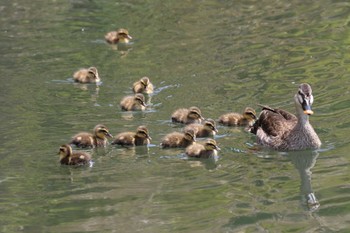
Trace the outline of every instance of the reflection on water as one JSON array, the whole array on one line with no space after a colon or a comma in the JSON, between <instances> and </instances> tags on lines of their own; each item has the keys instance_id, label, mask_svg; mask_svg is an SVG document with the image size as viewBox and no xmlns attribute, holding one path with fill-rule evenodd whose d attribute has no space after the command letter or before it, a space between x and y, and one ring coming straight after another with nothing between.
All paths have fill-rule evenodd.
<instances>
[{"instance_id":1,"label":"reflection on water","mask_svg":"<svg viewBox=\"0 0 350 233\"><path fill-rule=\"evenodd\" d=\"M315 166L317 157L320 155L317 151L304 151L302 152L290 152L287 156L291 161L292 162L299 173L301 182L300 187L300 191L306 204L310 211L314 211L318 209L320 206L320 204L317 199L313 191L311 183L311 176L312 174L311 169Z\"/></svg>"}]
</instances>

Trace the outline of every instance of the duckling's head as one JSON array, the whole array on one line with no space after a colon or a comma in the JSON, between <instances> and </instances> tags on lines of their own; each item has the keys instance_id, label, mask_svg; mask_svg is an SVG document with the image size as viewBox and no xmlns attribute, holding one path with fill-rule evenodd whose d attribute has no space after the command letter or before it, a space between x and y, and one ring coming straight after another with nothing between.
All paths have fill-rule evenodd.
<instances>
[{"instance_id":1,"label":"duckling's head","mask_svg":"<svg viewBox=\"0 0 350 233\"><path fill-rule=\"evenodd\" d=\"M100 80L100 78L96 67L89 67L88 70L89 73L93 79L95 79L96 82L99 82Z\"/></svg>"},{"instance_id":2,"label":"duckling's head","mask_svg":"<svg viewBox=\"0 0 350 233\"><path fill-rule=\"evenodd\" d=\"M94 134L95 132L96 137L103 139L108 138L106 137L112 138L113 138L113 137L109 131L107 127L101 124L97 124L99 125L96 125L94 129Z\"/></svg>"},{"instance_id":3,"label":"duckling's head","mask_svg":"<svg viewBox=\"0 0 350 233\"><path fill-rule=\"evenodd\" d=\"M61 160L72 155L73 154L72 149L72 147L70 145L66 144L60 146L58 154L59 154L60 158L60 160Z\"/></svg>"},{"instance_id":4,"label":"duckling's head","mask_svg":"<svg viewBox=\"0 0 350 233\"><path fill-rule=\"evenodd\" d=\"M302 83L299 87L298 91L295 95L295 97L294 97L297 108L297 109L307 115L312 115L313 113L311 107L313 103L313 99L312 90L310 85L306 83Z\"/></svg>"},{"instance_id":5,"label":"duckling's head","mask_svg":"<svg viewBox=\"0 0 350 233\"><path fill-rule=\"evenodd\" d=\"M150 81L148 77L144 77L140 79L141 84L145 87L147 87L149 85Z\"/></svg>"},{"instance_id":6,"label":"duckling's head","mask_svg":"<svg viewBox=\"0 0 350 233\"><path fill-rule=\"evenodd\" d=\"M195 119L204 120L204 119L201 114L201 110L197 107L193 106L189 108L189 110L188 117L192 119Z\"/></svg>"},{"instance_id":7,"label":"duckling's head","mask_svg":"<svg viewBox=\"0 0 350 233\"><path fill-rule=\"evenodd\" d=\"M204 146L206 150L212 151L216 150L220 150L220 149L217 145L216 141L213 139L209 139L205 142Z\"/></svg>"},{"instance_id":8,"label":"duckling's head","mask_svg":"<svg viewBox=\"0 0 350 233\"><path fill-rule=\"evenodd\" d=\"M190 141L195 142L196 140L196 135L193 129L186 129L184 132L184 138L188 141Z\"/></svg>"},{"instance_id":9,"label":"duckling's head","mask_svg":"<svg viewBox=\"0 0 350 233\"><path fill-rule=\"evenodd\" d=\"M137 94L135 94L134 98L135 102L139 103L141 106L147 107L146 103L145 102L145 98L143 94L139 93Z\"/></svg>"},{"instance_id":10,"label":"duckling's head","mask_svg":"<svg viewBox=\"0 0 350 233\"><path fill-rule=\"evenodd\" d=\"M148 130L146 126L140 126L137 128L136 135L137 136L141 138L146 138L150 140L152 139L149 135L149 134Z\"/></svg>"},{"instance_id":11,"label":"duckling's head","mask_svg":"<svg viewBox=\"0 0 350 233\"><path fill-rule=\"evenodd\" d=\"M244 119L245 117L248 121L249 120L253 121L257 119L255 110L253 108L247 107L246 107L243 113Z\"/></svg>"},{"instance_id":12,"label":"duckling's head","mask_svg":"<svg viewBox=\"0 0 350 233\"><path fill-rule=\"evenodd\" d=\"M204 125L206 127L216 133L218 132L217 128L216 127L216 122L212 119L209 118L205 120Z\"/></svg>"},{"instance_id":13,"label":"duckling's head","mask_svg":"<svg viewBox=\"0 0 350 233\"><path fill-rule=\"evenodd\" d=\"M125 28L121 28L117 30L117 34L118 36L119 42L126 43L128 43L132 38L129 34L128 30L124 29Z\"/></svg>"}]
</instances>

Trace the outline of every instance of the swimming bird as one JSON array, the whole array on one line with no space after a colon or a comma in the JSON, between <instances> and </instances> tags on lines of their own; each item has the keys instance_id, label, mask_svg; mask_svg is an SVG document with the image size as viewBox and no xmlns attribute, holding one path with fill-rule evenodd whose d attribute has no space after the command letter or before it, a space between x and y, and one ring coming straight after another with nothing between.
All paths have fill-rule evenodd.
<instances>
[{"instance_id":1,"label":"swimming bird","mask_svg":"<svg viewBox=\"0 0 350 233\"><path fill-rule=\"evenodd\" d=\"M117 134L111 144L113 145L130 146L135 146L148 145L152 139L149 135L149 134L148 130L146 126L139 126L136 131L137 132L124 132Z\"/></svg>"},{"instance_id":2,"label":"swimming bird","mask_svg":"<svg viewBox=\"0 0 350 233\"><path fill-rule=\"evenodd\" d=\"M208 140L203 143L205 144L198 143L194 143L186 148L185 152L187 156L191 157L202 158L208 158L212 157L217 156L218 152L220 149L217 145L216 141L213 139L208 139Z\"/></svg>"},{"instance_id":3,"label":"swimming bird","mask_svg":"<svg viewBox=\"0 0 350 233\"><path fill-rule=\"evenodd\" d=\"M296 116L284 110L271 108L267 106L262 106L263 108L258 119L251 128L250 131L257 135L257 142L262 145L278 150L299 150L311 148L314 149L321 147L321 142L309 121L309 116L313 114L311 107L313 103L313 98L311 86L305 82L299 86L298 91L294 96L294 99L296 111Z\"/></svg>"},{"instance_id":4,"label":"swimming bird","mask_svg":"<svg viewBox=\"0 0 350 233\"><path fill-rule=\"evenodd\" d=\"M195 123L189 124L183 129L186 130L192 129L195 133L196 137L210 137L215 136L218 131L216 127L216 122L212 119L209 118L204 120L203 124Z\"/></svg>"},{"instance_id":5,"label":"swimming bird","mask_svg":"<svg viewBox=\"0 0 350 233\"><path fill-rule=\"evenodd\" d=\"M197 107L194 106L189 108L188 109L184 108L177 109L171 116L172 122L187 124L194 123L201 123L204 119L201 114L201 110Z\"/></svg>"},{"instance_id":6,"label":"swimming bird","mask_svg":"<svg viewBox=\"0 0 350 233\"><path fill-rule=\"evenodd\" d=\"M72 148L70 145L66 144L62 145L61 146L58 153L60 157L60 162L61 164L70 165L82 165L89 164L91 160L91 155L87 153L83 152L73 152Z\"/></svg>"},{"instance_id":7,"label":"swimming bird","mask_svg":"<svg viewBox=\"0 0 350 233\"><path fill-rule=\"evenodd\" d=\"M84 68L77 71L73 74L73 78L75 82L84 83L96 83L100 82L100 78L96 67L89 67L88 69Z\"/></svg>"},{"instance_id":8,"label":"swimming bird","mask_svg":"<svg viewBox=\"0 0 350 233\"><path fill-rule=\"evenodd\" d=\"M183 133L177 132L173 132L168 134L163 138L161 144L159 145L163 148L185 148L190 145L197 140L196 139L195 132L191 129L187 129L189 130L184 130L184 132Z\"/></svg>"},{"instance_id":9,"label":"swimming bird","mask_svg":"<svg viewBox=\"0 0 350 233\"><path fill-rule=\"evenodd\" d=\"M132 38L129 34L128 30L121 28L116 31L113 31L109 32L105 35L105 39L108 43L112 44L121 43L129 43L129 42Z\"/></svg>"},{"instance_id":10,"label":"swimming bird","mask_svg":"<svg viewBox=\"0 0 350 233\"><path fill-rule=\"evenodd\" d=\"M108 141L107 140L108 137L111 138L113 137L110 133L106 126L102 125L103 124L99 124L95 126L93 130L93 134L85 132L82 132L77 134L73 136L70 142L70 144L74 144L78 147L86 148L91 147L89 148L100 147L104 147L106 146Z\"/></svg>"},{"instance_id":11,"label":"swimming bird","mask_svg":"<svg viewBox=\"0 0 350 233\"><path fill-rule=\"evenodd\" d=\"M252 126L256 119L256 114L255 110L249 107L246 107L243 113L243 114L233 112L224 114L219 117L219 123L223 125L230 126Z\"/></svg>"},{"instance_id":12,"label":"swimming bird","mask_svg":"<svg viewBox=\"0 0 350 233\"><path fill-rule=\"evenodd\" d=\"M133 92L136 93L144 93L149 94L153 93L153 89L154 89L153 85L150 81L148 77L143 77L138 81L133 84Z\"/></svg>"},{"instance_id":13,"label":"swimming bird","mask_svg":"<svg viewBox=\"0 0 350 233\"><path fill-rule=\"evenodd\" d=\"M143 94L139 93L136 93L138 94L126 96L121 100L120 105L122 110L127 111L143 111L145 110L147 106L145 102L145 98Z\"/></svg>"}]
</instances>

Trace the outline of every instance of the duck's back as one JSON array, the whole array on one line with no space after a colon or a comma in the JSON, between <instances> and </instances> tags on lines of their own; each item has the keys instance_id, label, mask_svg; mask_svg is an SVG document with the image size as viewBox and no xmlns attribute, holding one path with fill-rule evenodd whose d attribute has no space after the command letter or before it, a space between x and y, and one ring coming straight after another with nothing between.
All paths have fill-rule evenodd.
<instances>
[{"instance_id":1,"label":"duck's back","mask_svg":"<svg viewBox=\"0 0 350 233\"><path fill-rule=\"evenodd\" d=\"M81 133L79 133L73 136L71 141L70 144L73 144L77 146L78 147L86 148L87 147L93 147L94 145L94 138L92 134L91 133L83 132Z\"/></svg>"}]
</instances>

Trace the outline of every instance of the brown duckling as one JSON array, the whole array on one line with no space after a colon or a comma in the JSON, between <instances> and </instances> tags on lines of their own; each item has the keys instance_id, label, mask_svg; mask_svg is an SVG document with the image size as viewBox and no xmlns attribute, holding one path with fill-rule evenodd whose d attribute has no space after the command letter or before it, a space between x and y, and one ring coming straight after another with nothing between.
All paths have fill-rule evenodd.
<instances>
[{"instance_id":1,"label":"brown duckling","mask_svg":"<svg viewBox=\"0 0 350 233\"><path fill-rule=\"evenodd\" d=\"M220 149L217 145L216 141L213 139L208 139L204 144L196 143L194 143L186 148L185 152L187 156L191 157L202 158L208 158L212 157L217 156L218 150L220 150Z\"/></svg>"},{"instance_id":2,"label":"brown duckling","mask_svg":"<svg viewBox=\"0 0 350 233\"><path fill-rule=\"evenodd\" d=\"M146 145L150 144L151 138L149 135L148 129L144 126L139 126L136 131L136 133L134 132L122 132L115 136L113 142L111 143L112 145L131 146L137 146Z\"/></svg>"},{"instance_id":3,"label":"brown duckling","mask_svg":"<svg viewBox=\"0 0 350 233\"><path fill-rule=\"evenodd\" d=\"M196 123L201 123L204 119L201 114L201 110L197 107L195 107L193 106L188 109L184 108L177 109L171 116L172 122L187 124Z\"/></svg>"},{"instance_id":4,"label":"brown duckling","mask_svg":"<svg viewBox=\"0 0 350 233\"><path fill-rule=\"evenodd\" d=\"M124 97L121 101L120 104L122 110L127 111L136 111L141 110L139 111L144 111L146 108L145 98L143 94L139 93L137 93L137 94Z\"/></svg>"},{"instance_id":5,"label":"brown duckling","mask_svg":"<svg viewBox=\"0 0 350 233\"><path fill-rule=\"evenodd\" d=\"M194 130L190 129L188 129L183 132L184 133L177 132L173 132L169 134L168 134L163 138L161 144L159 145L163 148L177 148L175 147L181 148L185 148L190 145L197 140L196 139L196 138Z\"/></svg>"},{"instance_id":6,"label":"brown duckling","mask_svg":"<svg viewBox=\"0 0 350 233\"><path fill-rule=\"evenodd\" d=\"M255 110L249 107L248 107L244 110L243 114L237 113L230 113L224 114L219 117L219 123L220 123L227 126L249 126L253 125L256 119L257 119Z\"/></svg>"},{"instance_id":7,"label":"brown duckling","mask_svg":"<svg viewBox=\"0 0 350 233\"><path fill-rule=\"evenodd\" d=\"M218 131L216 127L216 122L212 119L209 118L205 120L203 124L193 123L186 126L184 130L187 130L192 129L195 133L196 137L208 137L215 136Z\"/></svg>"},{"instance_id":8,"label":"brown duckling","mask_svg":"<svg viewBox=\"0 0 350 233\"><path fill-rule=\"evenodd\" d=\"M95 147L105 147L107 144L107 137L111 138L113 137L105 126L101 124L99 124L94 127L93 134L85 132L83 132L79 133L72 137L72 139L70 143L82 148L90 147L94 148Z\"/></svg>"},{"instance_id":9,"label":"brown duckling","mask_svg":"<svg viewBox=\"0 0 350 233\"><path fill-rule=\"evenodd\" d=\"M105 35L105 39L108 43L112 44L121 43L129 43L129 42L132 38L129 34L128 30L121 28L116 31L113 31L109 32Z\"/></svg>"},{"instance_id":10,"label":"brown duckling","mask_svg":"<svg viewBox=\"0 0 350 233\"><path fill-rule=\"evenodd\" d=\"M89 164L91 160L91 155L87 153L83 152L73 152L72 148L70 145L66 144L65 145L61 145L61 146L58 153L60 157L60 162L61 164L70 165L82 165Z\"/></svg>"},{"instance_id":11,"label":"brown duckling","mask_svg":"<svg viewBox=\"0 0 350 233\"><path fill-rule=\"evenodd\" d=\"M153 85L150 81L148 77L143 77L138 81L133 84L133 92L136 93L144 93L149 94L153 93L153 89L154 89Z\"/></svg>"},{"instance_id":12,"label":"brown duckling","mask_svg":"<svg viewBox=\"0 0 350 233\"><path fill-rule=\"evenodd\" d=\"M100 82L100 78L96 67L90 67L86 69L84 68L77 71L73 74L73 78L75 82L84 83L96 83Z\"/></svg>"}]
</instances>

